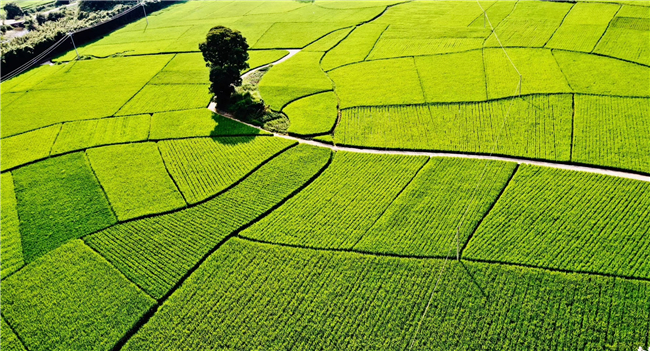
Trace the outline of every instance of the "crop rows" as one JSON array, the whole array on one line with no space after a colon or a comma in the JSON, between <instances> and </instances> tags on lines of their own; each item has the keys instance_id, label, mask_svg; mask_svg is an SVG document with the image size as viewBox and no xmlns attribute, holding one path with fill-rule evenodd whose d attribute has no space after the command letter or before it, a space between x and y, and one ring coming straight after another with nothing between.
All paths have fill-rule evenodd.
<instances>
[{"instance_id":1,"label":"crop rows","mask_svg":"<svg viewBox=\"0 0 650 351\"><path fill-rule=\"evenodd\" d=\"M328 71L340 66L351 63L363 61L371 50L381 34L387 27L387 25L369 23L355 28L347 37L347 38L331 50L326 53L322 60L321 65L324 70Z\"/></svg>"},{"instance_id":2,"label":"crop rows","mask_svg":"<svg viewBox=\"0 0 650 351\"><path fill-rule=\"evenodd\" d=\"M647 259L647 254L650 249L650 184L646 182L571 171L522 165L493 209L485 218L470 241L463 258L512 263L574 271L591 272L645 278L650 278L650 263Z\"/></svg>"},{"instance_id":3,"label":"crop rows","mask_svg":"<svg viewBox=\"0 0 650 351\"><path fill-rule=\"evenodd\" d=\"M448 158L432 158L359 241L353 248L353 250L415 256L435 256L442 257L456 251L457 245L463 246L487 212L507 183L515 169L515 163ZM457 233L459 237L457 244L456 239Z\"/></svg>"},{"instance_id":4,"label":"crop rows","mask_svg":"<svg viewBox=\"0 0 650 351\"><path fill-rule=\"evenodd\" d=\"M48 157L61 128L61 124L51 126L42 128L6 138L0 139L0 157L2 161L0 165L0 169L3 171L10 169L41 159Z\"/></svg>"},{"instance_id":5,"label":"crop rows","mask_svg":"<svg viewBox=\"0 0 650 351\"><path fill-rule=\"evenodd\" d=\"M74 240L58 248L2 281L2 315L14 329L29 350L35 351L92 349L93 350L111 350L123 335L154 305L155 301L130 282L103 258L79 240ZM5 327L2 326L2 349L9 348L5 343L12 341L5 334Z\"/></svg>"},{"instance_id":6,"label":"crop rows","mask_svg":"<svg viewBox=\"0 0 650 351\"><path fill-rule=\"evenodd\" d=\"M228 191L202 204L181 211L119 224L108 229L85 238L86 242L105 257L125 275L152 296L160 299L206 254L227 236L264 213L302 186L323 168L329 158L329 150L303 145L299 145L284 152L267 163Z\"/></svg>"},{"instance_id":7,"label":"crop rows","mask_svg":"<svg viewBox=\"0 0 650 351\"><path fill-rule=\"evenodd\" d=\"M20 230L25 264L68 241L107 227L115 223L116 219L84 153L79 152L49 159L23 167L12 172L14 180L18 215L20 219Z\"/></svg>"},{"instance_id":8,"label":"crop rows","mask_svg":"<svg viewBox=\"0 0 650 351\"><path fill-rule=\"evenodd\" d=\"M646 7L630 6L623 5L612 21L608 29L599 43L594 52L642 63L647 65L650 64L650 9Z\"/></svg>"},{"instance_id":9,"label":"crop rows","mask_svg":"<svg viewBox=\"0 0 650 351\"><path fill-rule=\"evenodd\" d=\"M0 244L1 270L0 277L3 278L17 270L24 265L23 252L19 227L19 220L17 210L17 206L12 175L11 173L7 172L1 175L0 224Z\"/></svg>"},{"instance_id":10,"label":"crop rows","mask_svg":"<svg viewBox=\"0 0 650 351\"><path fill-rule=\"evenodd\" d=\"M177 138L218 136L239 135L254 135L267 133L216 114L205 108L196 109L154 113L151 119L151 129L149 135L149 140L173 139Z\"/></svg>"},{"instance_id":11,"label":"crop rows","mask_svg":"<svg viewBox=\"0 0 650 351\"><path fill-rule=\"evenodd\" d=\"M186 202L168 173L156 143L148 142L107 146L88 150L87 152L92 168L107 196L109 201L119 220L123 221L147 215L174 210L185 207Z\"/></svg>"},{"instance_id":12,"label":"crop rows","mask_svg":"<svg viewBox=\"0 0 650 351\"><path fill-rule=\"evenodd\" d=\"M191 109L202 108L206 108L212 97L209 92L208 85L194 84L150 85L146 86L136 95L120 109L116 115L129 115Z\"/></svg>"},{"instance_id":13,"label":"crop rows","mask_svg":"<svg viewBox=\"0 0 650 351\"><path fill-rule=\"evenodd\" d=\"M267 137L225 137L223 138L199 138L162 141L158 144L168 170L189 204L195 203L205 199L225 189L251 171L265 160L278 153L293 143L284 139Z\"/></svg>"},{"instance_id":14,"label":"crop rows","mask_svg":"<svg viewBox=\"0 0 650 351\"><path fill-rule=\"evenodd\" d=\"M492 153L531 158L568 161L570 157L571 138L572 98L568 95L537 95L475 103L445 104L382 107L363 107L343 110L341 120L335 132L335 138L338 144L399 149L416 149L439 150L476 153Z\"/></svg>"},{"instance_id":15,"label":"crop rows","mask_svg":"<svg viewBox=\"0 0 650 351\"><path fill-rule=\"evenodd\" d=\"M163 305L151 319L125 346L125 350L189 350L210 348L227 349L305 350L324 349L366 350L405 350L415 335L414 350L487 349L588 350L612 347L623 350L635 348L648 342L649 283L610 278L563 274L531 269L474 263L449 263L418 333L414 334L442 266L442 260L416 260L289 248L231 239L207 260Z\"/></svg>"},{"instance_id":16,"label":"crop rows","mask_svg":"<svg viewBox=\"0 0 650 351\"><path fill-rule=\"evenodd\" d=\"M424 157L418 157L337 152L331 166L317 179L305 189L271 214L244 231L241 235L246 237L279 243L330 248L351 248L383 213L399 193L411 180L428 159Z\"/></svg>"},{"instance_id":17,"label":"crop rows","mask_svg":"<svg viewBox=\"0 0 650 351\"><path fill-rule=\"evenodd\" d=\"M0 334L2 338L2 344L3 350L8 351L26 351L22 343L18 338L9 325L5 321L3 317L0 322L1 323L0 328Z\"/></svg>"},{"instance_id":18,"label":"crop rows","mask_svg":"<svg viewBox=\"0 0 650 351\"><path fill-rule=\"evenodd\" d=\"M614 16L619 10L620 6L616 4L596 3L577 3L572 8L556 32L546 45L545 47L587 52L591 52L607 29L610 22Z\"/></svg>"},{"instance_id":19,"label":"crop rows","mask_svg":"<svg viewBox=\"0 0 650 351\"><path fill-rule=\"evenodd\" d=\"M572 162L594 164L609 167L628 169L646 173L650 173L650 141L648 137L650 133L650 98L628 98L601 96L575 95L575 126Z\"/></svg>"}]
</instances>

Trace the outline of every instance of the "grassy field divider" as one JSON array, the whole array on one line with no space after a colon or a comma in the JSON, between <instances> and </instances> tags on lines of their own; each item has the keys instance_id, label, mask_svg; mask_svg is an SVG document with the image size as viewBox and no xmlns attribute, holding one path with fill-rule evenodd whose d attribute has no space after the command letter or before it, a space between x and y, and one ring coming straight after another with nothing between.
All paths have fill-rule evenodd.
<instances>
[{"instance_id":1,"label":"grassy field divider","mask_svg":"<svg viewBox=\"0 0 650 351\"><path fill-rule=\"evenodd\" d=\"M463 244L459 252L459 256L462 261L462 256L463 252L483 221L490 213L505 191L508 187L517 171L519 168L520 164L516 164L514 169L505 185L501 190L499 194L492 203L487 211L479 221L474 229L470 234L468 238Z\"/></svg>"},{"instance_id":2,"label":"grassy field divider","mask_svg":"<svg viewBox=\"0 0 650 351\"><path fill-rule=\"evenodd\" d=\"M225 243L230 239L237 236L241 231L246 229L260 220L284 204L288 200L293 197L308 186L328 168L333 159L333 153L330 153L330 156L326 164L303 185L295 190L289 195L256 218L233 232L227 236L205 254L193 267L189 269L167 293L163 297L159 299L157 305L153 306L118 342L113 349L113 351L121 350L129 339L134 335L145 325L164 303L205 261ZM264 164L278 155L276 155L263 162ZM233 187L236 184L232 184L229 188ZM288 149L296 145L291 145ZM256 169L262 166L260 164ZM221 192L224 192L228 189L225 189ZM207 198L204 202L209 200Z\"/></svg>"}]
</instances>

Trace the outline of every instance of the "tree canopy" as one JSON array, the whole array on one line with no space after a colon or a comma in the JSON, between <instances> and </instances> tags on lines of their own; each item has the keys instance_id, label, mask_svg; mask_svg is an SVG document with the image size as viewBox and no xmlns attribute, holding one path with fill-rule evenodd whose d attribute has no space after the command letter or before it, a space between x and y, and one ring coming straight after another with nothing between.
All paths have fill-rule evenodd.
<instances>
[{"instance_id":1,"label":"tree canopy","mask_svg":"<svg viewBox=\"0 0 650 351\"><path fill-rule=\"evenodd\" d=\"M239 31L222 26L215 26L207 34L205 42L199 44L199 48L202 52L206 64L210 69L210 78L211 84L210 91L216 95L218 100L227 101L234 90L234 86L241 85L241 80L240 73L249 67L247 63L249 56L247 51L249 47L245 39Z\"/></svg>"}]
</instances>

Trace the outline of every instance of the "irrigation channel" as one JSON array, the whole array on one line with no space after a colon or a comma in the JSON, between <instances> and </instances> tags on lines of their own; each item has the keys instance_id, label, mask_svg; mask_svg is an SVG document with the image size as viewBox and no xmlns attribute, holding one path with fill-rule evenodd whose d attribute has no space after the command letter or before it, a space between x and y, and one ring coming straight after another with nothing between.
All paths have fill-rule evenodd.
<instances>
[{"instance_id":1,"label":"irrigation channel","mask_svg":"<svg viewBox=\"0 0 650 351\"><path fill-rule=\"evenodd\" d=\"M650 182L650 176L629 172L586 166L571 164L554 162L533 160L506 156L498 156L449 152L434 152L420 151L392 150L372 148L362 148L346 146L340 146L303 138L273 132L273 136L315 146L328 148L334 151L341 151L361 153L399 155L438 157L448 157L491 160L514 162L521 164L527 164L545 167L593 173ZM296 49L283 49L290 52L279 60L256 68L248 72L241 77L244 78L254 72L269 66L281 64L302 50ZM212 102L208 105L208 109L225 117L254 128L268 132L260 127L242 121L237 119L232 115L226 112L217 110L216 103Z\"/></svg>"}]
</instances>

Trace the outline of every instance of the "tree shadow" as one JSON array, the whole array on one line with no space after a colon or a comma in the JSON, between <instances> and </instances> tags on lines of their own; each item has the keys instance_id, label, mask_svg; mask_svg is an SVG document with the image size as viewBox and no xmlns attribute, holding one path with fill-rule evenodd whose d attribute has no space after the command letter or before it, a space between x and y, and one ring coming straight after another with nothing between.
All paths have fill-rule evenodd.
<instances>
[{"instance_id":1,"label":"tree shadow","mask_svg":"<svg viewBox=\"0 0 650 351\"><path fill-rule=\"evenodd\" d=\"M260 130L246 125L240 122L227 118L216 113L212 113L212 119L217 123L210 133L211 138L221 144L232 145L246 143L253 141L256 137L261 134Z\"/></svg>"},{"instance_id":2,"label":"tree shadow","mask_svg":"<svg viewBox=\"0 0 650 351\"><path fill-rule=\"evenodd\" d=\"M478 289L481 293L482 296L487 299L490 297L487 293L481 286L477 280L474 275L463 262L462 260L458 261L465 271L469 276L474 284Z\"/></svg>"}]
</instances>

